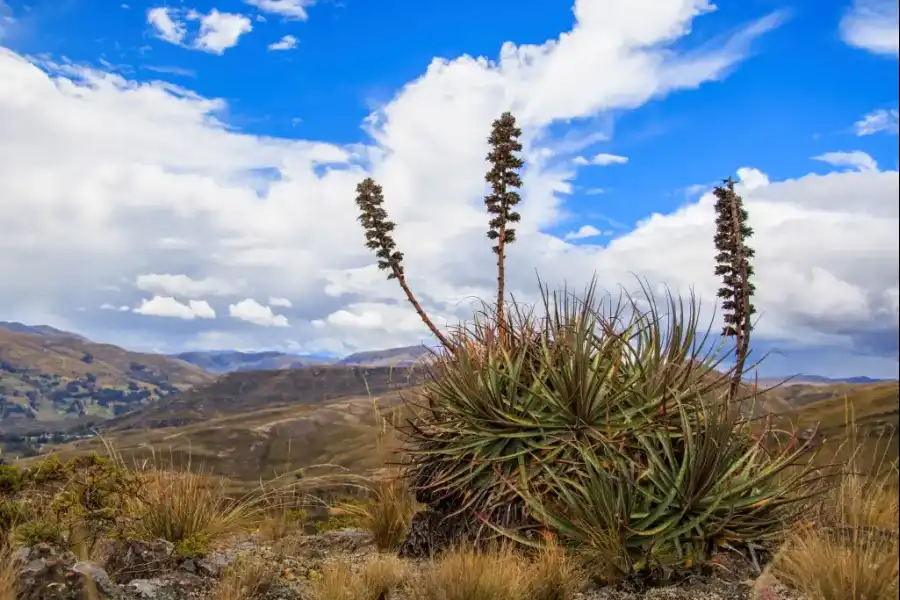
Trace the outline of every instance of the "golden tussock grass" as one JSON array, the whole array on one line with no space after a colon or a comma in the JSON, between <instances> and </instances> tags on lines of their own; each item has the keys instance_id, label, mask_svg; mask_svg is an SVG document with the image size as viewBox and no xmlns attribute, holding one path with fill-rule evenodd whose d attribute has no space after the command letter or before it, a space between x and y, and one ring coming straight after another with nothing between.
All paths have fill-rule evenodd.
<instances>
[{"instance_id":1,"label":"golden tussock grass","mask_svg":"<svg viewBox=\"0 0 900 600\"><path fill-rule=\"evenodd\" d=\"M235 562L224 574L210 593L209 600L251 600L264 595L276 580L277 573L274 567L260 558L240 557Z\"/></svg>"},{"instance_id":2,"label":"golden tussock grass","mask_svg":"<svg viewBox=\"0 0 900 600\"><path fill-rule=\"evenodd\" d=\"M898 464L894 460L875 474L861 473L853 460L843 469L839 482L826 499L817 515L789 532L785 543L770 567L782 582L817 600L896 600L900 591L898 584L900 560L900 524L900 499L897 486ZM892 438L887 444L897 443Z\"/></svg>"},{"instance_id":3,"label":"golden tussock grass","mask_svg":"<svg viewBox=\"0 0 900 600\"><path fill-rule=\"evenodd\" d=\"M386 597L404 583L408 575L408 567L401 559L389 555L377 555L370 558L357 570L353 570L347 563L337 563L326 566L312 588L315 600L378 600Z\"/></svg>"},{"instance_id":4,"label":"golden tussock grass","mask_svg":"<svg viewBox=\"0 0 900 600\"><path fill-rule=\"evenodd\" d=\"M357 520L359 524L371 533L376 547L381 551L396 550L404 539L417 506L414 498L404 481L395 478L373 482L369 500L361 505L344 504L338 506L339 510Z\"/></svg>"}]
</instances>

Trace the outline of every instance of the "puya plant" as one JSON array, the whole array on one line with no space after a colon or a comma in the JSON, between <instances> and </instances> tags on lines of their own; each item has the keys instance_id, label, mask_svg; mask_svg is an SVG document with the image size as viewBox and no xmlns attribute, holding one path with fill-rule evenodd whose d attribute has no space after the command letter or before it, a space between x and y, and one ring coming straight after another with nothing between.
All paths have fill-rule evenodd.
<instances>
[{"instance_id":1,"label":"puya plant","mask_svg":"<svg viewBox=\"0 0 900 600\"><path fill-rule=\"evenodd\" d=\"M427 402L408 425L404 473L418 500L429 508L400 549L406 555L426 555L463 542L485 543L498 536L538 548L547 534L588 557L605 572L620 575L658 567L681 568L703 563L722 547L757 546L777 536L803 506L805 485L813 475L811 469L792 470L804 449L791 447L769 455L729 407L730 374L719 369L725 359L700 323L699 302L667 296L661 305L647 286L637 298L626 294L616 303L597 298L595 281L580 296L541 288L542 303L537 308L504 302L505 251L515 237L510 226L518 221L520 146L514 118L508 112L495 121L490 139L487 207L498 272L498 301L449 334L437 330L409 290L379 189L372 179L359 184L357 200L368 243L390 278L397 279L415 309L448 351L436 354L420 394Z\"/></svg>"},{"instance_id":2,"label":"puya plant","mask_svg":"<svg viewBox=\"0 0 900 600\"><path fill-rule=\"evenodd\" d=\"M715 275L722 278L722 286L718 291L718 296L721 300L724 321L723 336L735 338L735 355L736 363L733 371L732 394L736 396L746 368L746 362L749 352L752 326L751 319L756 311L751 299L756 289L751 280L754 270L750 261L756 254L746 241L754 234L748 223L748 214L743 205L743 199L736 193L734 180L730 177L714 189L716 220L715 247L717 252L716 257Z\"/></svg>"}]
</instances>

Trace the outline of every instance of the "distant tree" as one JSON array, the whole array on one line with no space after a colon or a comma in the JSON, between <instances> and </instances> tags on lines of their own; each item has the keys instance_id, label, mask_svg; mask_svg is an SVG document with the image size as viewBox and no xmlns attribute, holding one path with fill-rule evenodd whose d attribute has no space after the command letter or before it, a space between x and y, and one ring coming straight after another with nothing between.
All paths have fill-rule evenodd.
<instances>
[{"instance_id":1,"label":"distant tree","mask_svg":"<svg viewBox=\"0 0 900 600\"><path fill-rule=\"evenodd\" d=\"M509 112L505 112L493 123L492 132L488 139L491 149L487 156L491 166L484 179L491 185L491 192L484 200L487 211L491 217L487 234L488 238L497 243L492 248L497 257L497 323L502 336L504 318L505 284L505 258L506 246L516 241L515 230L508 225L520 222L520 214L512 209L521 201L517 190L522 184L518 171L525 163L515 154L522 150L522 144L517 140L522 132L516 125L515 117Z\"/></svg>"},{"instance_id":2,"label":"distant tree","mask_svg":"<svg viewBox=\"0 0 900 600\"><path fill-rule=\"evenodd\" d=\"M756 253L745 243L753 234L752 228L747 224L748 214L743 205L743 199L734 190L734 180L730 177L714 189L716 218L716 230L714 241L717 250L715 274L722 278L723 285L718 292L724 315L723 335L735 338L736 361L732 392L736 393L742 379L749 350L752 316L756 311L752 303L755 287L750 280L755 273L750 261Z\"/></svg>"},{"instance_id":3,"label":"distant tree","mask_svg":"<svg viewBox=\"0 0 900 600\"><path fill-rule=\"evenodd\" d=\"M90 364L94 361L94 358L92 354L88 352L85 352L81 359L83 363Z\"/></svg>"}]
</instances>

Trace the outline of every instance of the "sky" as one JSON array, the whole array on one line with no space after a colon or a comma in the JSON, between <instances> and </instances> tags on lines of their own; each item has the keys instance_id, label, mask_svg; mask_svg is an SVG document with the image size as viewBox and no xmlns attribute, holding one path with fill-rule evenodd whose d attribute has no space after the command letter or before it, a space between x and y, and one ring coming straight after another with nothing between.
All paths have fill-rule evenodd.
<instances>
[{"instance_id":1,"label":"sky","mask_svg":"<svg viewBox=\"0 0 900 600\"><path fill-rule=\"evenodd\" d=\"M523 186L518 241L509 249L507 287L520 302L538 299L537 275L550 286L580 287L595 275L601 291L633 290L640 276L655 290L697 293L710 320L715 308L713 185L733 175L749 212L756 258L756 356L771 352L759 374L898 377L899 249L897 0L753 0L715 4L705 0L466 0L451 3L402 0L194 0L174 1L0 0L0 319L51 325L136 350L238 349L337 354L433 341L394 281L387 281L365 246L354 200L356 183L370 175L382 184L410 286L439 326L470 317L475 298L492 298L496 275L483 203L488 133L493 119L510 109L523 130Z\"/></svg>"}]
</instances>

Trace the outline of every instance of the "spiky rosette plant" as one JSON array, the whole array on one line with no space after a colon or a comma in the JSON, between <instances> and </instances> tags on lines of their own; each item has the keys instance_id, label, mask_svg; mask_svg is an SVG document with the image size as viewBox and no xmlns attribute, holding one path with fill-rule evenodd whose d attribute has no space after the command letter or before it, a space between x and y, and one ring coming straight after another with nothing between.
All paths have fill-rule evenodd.
<instances>
[{"instance_id":1,"label":"spiky rosette plant","mask_svg":"<svg viewBox=\"0 0 900 600\"><path fill-rule=\"evenodd\" d=\"M526 544L541 545L535 530L548 529L581 550L598 550L613 534L622 559L612 563L624 573L652 566L691 566L722 546L760 543L780 533L792 506L800 506L802 485L812 474L805 469L786 481L779 475L802 456L797 448L771 457L749 435L733 412L727 411L729 376L716 370L724 357L711 348L709 330L699 336L698 305L669 298L661 311L650 294L597 306L592 285L579 300L568 293L552 294L543 288L543 315L513 308L506 323L511 338L502 346L478 343L496 327L484 317L468 327L456 354L439 358L422 390L429 405L408 433L408 475L421 502L437 508L456 536L464 535L477 544L500 534Z\"/></svg>"},{"instance_id":2,"label":"spiky rosette plant","mask_svg":"<svg viewBox=\"0 0 900 600\"><path fill-rule=\"evenodd\" d=\"M490 181L493 193L486 200L498 264L498 305L487 308L472 321L446 334L436 328L409 290L378 185L369 179L360 184L357 200L368 244L391 279L397 279L420 316L449 352L436 354L421 392L423 398L406 430L404 475L426 510L415 518L400 554L425 557L456 543L485 542L498 535L529 545L541 545L539 532L554 534L569 546L604 557L611 570L621 574L654 566L689 567L723 546L755 546L777 535L802 505L812 470L797 466L807 448L795 445L774 453L750 434L731 402L731 370L719 370L727 354L720 353L709 328L700 328L698 303L667 297L661 306L646 285L639 296L623 295L618 302L597 301L593 284L578 298L567 292L552 293L542 286L543 304L532 310L504 300L504 246L514 239L506 225L519 219L511 209L517 201L519 133L512 118L504 116L493 124ZM733 263L743 274L748 272L742 259Z\"/></svg>"}]
</instances>

